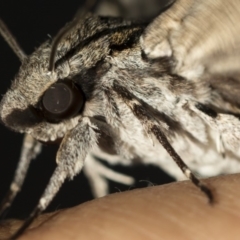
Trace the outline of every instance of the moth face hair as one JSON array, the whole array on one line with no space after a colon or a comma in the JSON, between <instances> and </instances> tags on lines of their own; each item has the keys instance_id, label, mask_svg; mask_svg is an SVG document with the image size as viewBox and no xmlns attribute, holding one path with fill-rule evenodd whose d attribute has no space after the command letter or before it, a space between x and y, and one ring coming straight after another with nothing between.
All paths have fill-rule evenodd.
<instances>
[{"instance_id":1,"label":"moth face hair","mask_svg":"<svg viewBox=\"0 0 240 240\"><path fill-rule=\"evenodd\" d=\"M1 118L4 124L15 131L28 133L38 140L44 141L53 141L64 136L66 132L75 127L81 117L87 114L90 117L94 115L101 115L102 111L101 109L102 97L98 93L98 81L111 66L108 60L111 59L111 54L117 54L117 48L122 46L128 48L135 44L140 34L142 33L144 24L136 23L134 27L132 22L118 18L108 19L104 17L99 17L88 14L88 16L71 30L64 39L58 44L56 56L56 60L54 64L54 73L48 70L52 44L51 38L43 44L31 55L24 60L21 67L10 88L3 98L0 107L0 112ZM50 123L42 116L41 109L41 100L44 93L55 83L63 80L75 83L82 91L86 102L82 111L76 116L57 123Z\"/></svg>"}]
</instances>

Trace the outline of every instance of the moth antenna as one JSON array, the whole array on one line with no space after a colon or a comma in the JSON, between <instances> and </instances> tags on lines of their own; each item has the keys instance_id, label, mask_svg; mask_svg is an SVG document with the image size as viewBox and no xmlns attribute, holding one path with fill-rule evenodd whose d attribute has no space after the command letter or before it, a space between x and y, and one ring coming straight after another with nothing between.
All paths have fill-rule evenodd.
<instances>
[{"instance_id":1,"label":"moth antenna","mask_svg":"<svg viewBox=\"0 0 240 240\"><path fill-rule=\"evenodd\" d=\"M27 55L25 54L20 46L16 40L13 36L10 31L2 20L0 18L0 33L4 39L8 44L13 51L17 56L22 63L27 57Z\"/></svg>"},{"instance_id":2,"label":"moth antenna","mask_svg":"<svg viewBox=\"0 0 240 240\"><path fill-rule=\"evenodd\" d=\"M207 197L210 203L213 203L214 198L211 189L204 183L196 177L170 144L167 138L161 129L158 123L155 118L151 116L146 109L146 107L140 102L136 96L135 96L124 87L119 85L115 81L113 84L113 89L117 94L126 104L130 108L133 113L139 120L147 131L153 134L159 142L172 158L187 178L191 180L195 186L199 188ZM144 101L144 105L148 105Z\"/></svg>"},{"instance_id":3,"label":"moth antenna","mask_svg":"<svg viewBox=\"0 0 240 240\"><path fill-rule=\"evenodd\" d=\"M11 205L17 194L21 189L27 173L31 160L35 158L41 150L41 144L29 135L25 134L21 152L20 159L18 163L18 165L14 175L14 178L10 186L10 188L0 205L0 217L4 213L7 208Z\"/></svg>"},{"instance_id":4,"label":"moth antenna","mask_svg":"<svg viewBox=\"0 0 240 240\"><path fill-rule=\"evenodd\" d=\"M96 0L87 0L84 7L78 10L78 11L72 22L71 22L61 29L53 40L50 56L49 63L49 70L50 72L54 72L54 68L57 50L59 44L64 37L78 24L80 24L88 12L89 12L94 9L95 9L98 4L98 1Z\"/></svg>"}]
</instances>

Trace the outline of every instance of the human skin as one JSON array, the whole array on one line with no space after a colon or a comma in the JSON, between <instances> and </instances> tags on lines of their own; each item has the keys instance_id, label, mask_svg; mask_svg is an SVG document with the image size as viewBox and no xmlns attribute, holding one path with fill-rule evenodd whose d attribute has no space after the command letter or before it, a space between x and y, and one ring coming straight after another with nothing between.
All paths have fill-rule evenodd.
<instances>
[{"instance_id":1,"label":"human skin","mask_svg":"<svg viewBox=\"0 0 240 240\"><path fill-rule=\"evenodd\" d=\"M23 236L18 239L25 240L50 240L54 239L63 240L88 240L92 239L117 240L127 239L134 240L155 240L163 239L194 240L202 239L206 240L223 239L240 239L240 174L216 177L204 180L214 192L215 200L214 204L209 204L206 196L202 193L190 182L186 181L139 189L120 193L112 194L102 198L87 202L78 206L53 213L42 215ZM4 239L17 229L22 222L12 220L0 225L0 239Z\"/></svg>"}]
</instances>

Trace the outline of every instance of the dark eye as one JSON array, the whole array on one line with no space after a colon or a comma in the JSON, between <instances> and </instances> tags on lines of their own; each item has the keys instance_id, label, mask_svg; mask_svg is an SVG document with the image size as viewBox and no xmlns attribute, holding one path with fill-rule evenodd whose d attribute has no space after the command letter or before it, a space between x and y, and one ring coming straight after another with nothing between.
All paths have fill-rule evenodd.
<instances>
[{"instance_id":1,"label":"dark eye","mask_svg":"<svg viewBox=\"0 0 240 240\"><path fill-rule=\"evenodd\" d=\"M52 122L59 122L62 120L67 119L74 116L82 109L84 102L84 97L82 91L73 84L73 83L69 81L67 82L62 82L54 84L48 89L45 92L42 98L42 107L44 116L47 121Z\"/></svg>"}]
</instances>

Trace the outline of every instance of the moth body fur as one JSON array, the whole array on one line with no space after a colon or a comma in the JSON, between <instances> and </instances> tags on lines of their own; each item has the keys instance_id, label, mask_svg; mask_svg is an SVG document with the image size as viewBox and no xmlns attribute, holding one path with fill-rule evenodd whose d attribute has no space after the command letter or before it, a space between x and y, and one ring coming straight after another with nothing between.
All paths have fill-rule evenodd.
<instances>
[{"instance_id":1,"label":"moth body fur","mask_svg":"<svg viewBox=\"0 0 240 240\"><path fill-rule=\"evenodd\" d=\"M6 208L21 188L29 163L39 152L41 143L62 139L56 156L57 166L36 208L24 227L28 226L32 219L47 207L66 179L73 179L82 169L89 179L94 194L97 198L108 193L108 179L132 185L133 178L112 171L97 161L98 157L111 164L131 165L135 163L153 164L161 168L179 181L188 178L213 201L213 197L210 189L200 180L196 178L194 174L206 177L222 174L240 172L239 147L240 133L238 101L227 100L223 92L212 79L227 79L226 75L222 76L217 72L206 71L205 62L197 62L183 71L179 67L183 61L178 53L185 45L175 39L181 25L176 20L189 10L189 5L194 3L189 0L179 0L174 3L163 13L149 25L140 22L110 17L100 17L90 14L76 23L58 43L52 70L50 66L53 49L53 41L49 40L41 45L33 54L22 59L22 65L10 88L4 96L0 105L0 116L3 123L12 130L26 134L20 162L15 175L10 193L5 200L2 209ZM169 44L165 38L155 49L151 42L154 37L166 37L171 29L178 31L173 36L176 45ZM166 15L166 24L162 36L155 24ZM168 21L168 14L175 10L175 20ZM238 78L232 78L232 82L237 82Z\"/></svg>"}]
</instances>

